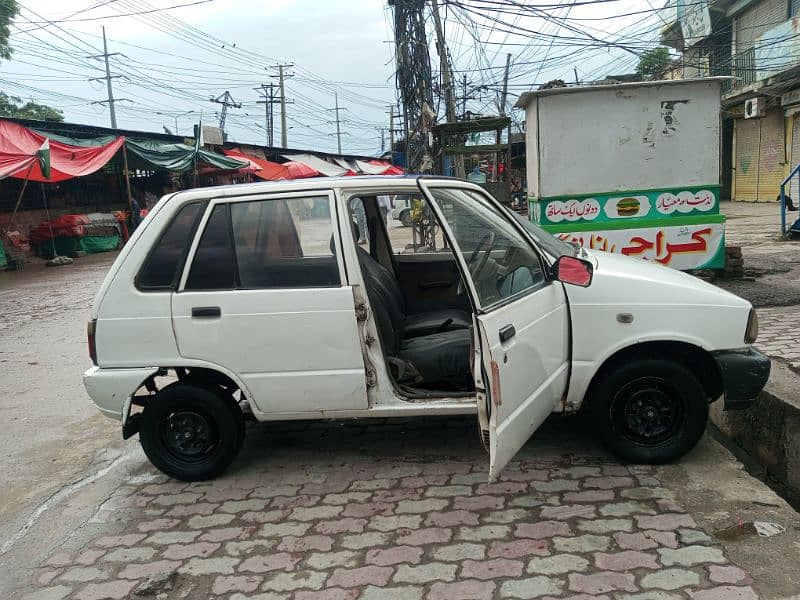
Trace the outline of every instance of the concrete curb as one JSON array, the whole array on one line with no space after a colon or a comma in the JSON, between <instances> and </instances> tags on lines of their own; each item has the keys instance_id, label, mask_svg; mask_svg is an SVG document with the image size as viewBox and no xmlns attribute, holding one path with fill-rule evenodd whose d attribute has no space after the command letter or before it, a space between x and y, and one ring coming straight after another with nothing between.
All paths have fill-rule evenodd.
<instances>
[{"instance_id":1,"label":"concrete curb","mask_svg":"<svg viewBox=\"0 0 800 600\"><path fill-rule=\"evenodd\" d=\"M710 418L721 432L746 451L767 470L768 474L786 485L788 494L793 501L800 501L800 377L781 361L772 358L772 371L767 386L753 406L743 411L722 411L722 401L711 404Z\"/></svg>"}]
</instances>

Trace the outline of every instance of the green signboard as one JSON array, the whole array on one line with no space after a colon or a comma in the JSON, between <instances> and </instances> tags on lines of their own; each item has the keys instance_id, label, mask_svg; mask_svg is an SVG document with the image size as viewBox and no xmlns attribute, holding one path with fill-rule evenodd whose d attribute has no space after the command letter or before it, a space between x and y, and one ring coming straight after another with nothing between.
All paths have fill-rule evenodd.
<instances>
[{"instance_id":1,"label":"green signboard","mask_svg":"<svg viewBox=\"0 0 800 600\"><path fill-rule=\"evenodd\" d=\"M614 229L640 226L641 221L654 222L667 222L688 217L719 215L719 185L699 186L678 186L671 188L575 195L530 199L530 213L535 221L541 225L556 226L558 230L565 231L575 230L575 226L595 225L599 229L612 225Z\"/></svg>"}]
</instances>

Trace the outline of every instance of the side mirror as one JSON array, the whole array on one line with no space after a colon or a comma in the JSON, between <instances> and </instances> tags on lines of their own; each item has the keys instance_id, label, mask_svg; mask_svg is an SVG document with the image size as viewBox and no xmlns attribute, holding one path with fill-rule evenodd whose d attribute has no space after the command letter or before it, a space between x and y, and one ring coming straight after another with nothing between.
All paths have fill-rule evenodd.
<instances>
[{"instance_id":1,"label":"side mirror","mask_svg":"<svg viewBox=\"0 0 800 600\"><path fill-rule=\"evenodd\" d=\"M560 257L553 266L552 272L555 279L561 282L582 287L588 287L591 283L593 275L593 264L589 261L565 255Z\"/></svg>"}]
</instances>

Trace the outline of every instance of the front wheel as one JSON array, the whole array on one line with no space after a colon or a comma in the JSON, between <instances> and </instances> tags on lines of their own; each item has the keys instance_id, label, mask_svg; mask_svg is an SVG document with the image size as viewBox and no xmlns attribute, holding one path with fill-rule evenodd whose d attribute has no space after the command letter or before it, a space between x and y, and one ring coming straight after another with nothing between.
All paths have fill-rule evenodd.
<instances>
[{"instance_id":1,"label":"front wheel","mask_svg":"<svg viewBox=\"0 0 800 600\"><path fill-rule=\"evenodd\" d=\"M658 464L676 460L695 446L704 432L708 418L708 400L705 391L691 370L677 362L661 359L640 359L619 365L604 376L593 388L589 402L589 410L593 427L598 427L601 440L614 453L626 462Z\"/></svg>"},{"instance_id":2,"label":"front wheel","mask_svg":"<svg viewBox=\"0 0 800 600\"><path fill-rule=\"evenodd\" d=\"M244 437L244 423L241 411L237 404L221 390L177 383L163 389L144 408L140 430L140 442L145 453L153 465L168 476L184 481L199 481L213 478L222 473L236 457L242 445Z\"/></svg>"},{"instance_id":3,"label":"front wheel","mask_svg":"<svg viewBox=\"0 0 800 600\"><path fill-rule=\"evenodd\" d=\"M406 227L409 227L413 225L413 221L410 209L406 209L402 211L399 216L399 219L402 225Z\"/></svg>"}]
</instances>

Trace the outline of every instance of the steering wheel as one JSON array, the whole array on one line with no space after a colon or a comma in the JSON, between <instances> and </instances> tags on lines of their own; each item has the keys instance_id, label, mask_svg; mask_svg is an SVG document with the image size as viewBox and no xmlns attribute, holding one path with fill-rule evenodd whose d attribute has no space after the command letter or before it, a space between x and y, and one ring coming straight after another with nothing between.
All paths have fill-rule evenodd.
<instances>
[{"instance_id":1,"label":"steering wheel","mask_svg":"<svg viewBox=\"0 0 800 600\"><path fill-rule=\"evenodd\" d=\"M482 237L468 259L467 264L470 270L473 279L477 279L478 274L482 271L490 255L495 239L495 235L494 231L489 231ZM478 256L482 249L483 253L478 260ZM473 268L473 264L477 265Z\"/></svg>"}]
</instances>

